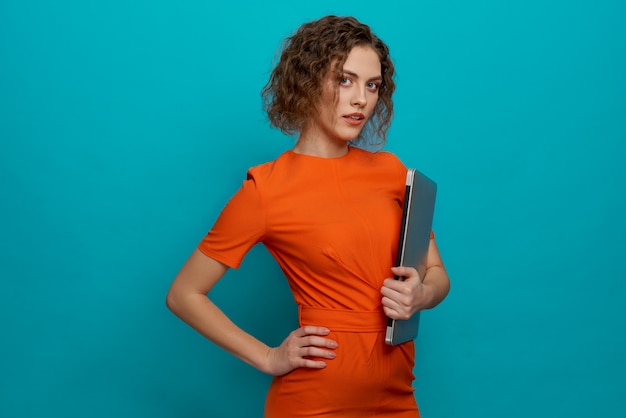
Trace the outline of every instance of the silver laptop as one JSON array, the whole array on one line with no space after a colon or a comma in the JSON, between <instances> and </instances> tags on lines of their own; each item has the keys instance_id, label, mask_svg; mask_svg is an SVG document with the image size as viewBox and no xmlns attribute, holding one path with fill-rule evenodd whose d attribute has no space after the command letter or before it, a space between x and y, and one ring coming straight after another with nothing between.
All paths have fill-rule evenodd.
<instances>
[{"instance_id":1,"label":"silver laptop","mask_svg":"<svg viewBox=\"0 0 626 418\"><path fill-rule=\"evenodd\" d=\"M430 240L437 187L436 183L415 169L409 169L407 173L404 205L396 265L401 266L415 267L423 279L425 271L425 262ZM391 346L415 339L418 333L420 312L416 312L409 320L400 320L388 319L385 342ZM395 279L402 280L402 278L396 276Z\"/></svg>"}]
</instances>

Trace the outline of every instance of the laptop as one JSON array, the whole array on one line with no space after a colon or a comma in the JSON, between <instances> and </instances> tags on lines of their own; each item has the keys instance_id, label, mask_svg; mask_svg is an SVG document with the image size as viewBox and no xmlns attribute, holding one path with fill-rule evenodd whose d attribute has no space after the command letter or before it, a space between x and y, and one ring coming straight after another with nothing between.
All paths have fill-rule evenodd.
<instances>
[{"instance_id":1,"label":"laptop","mask_svg":"<svg viewBox=\"0 0 626 418\"><path fill-rule=\"evenodd\" d=\"M410 168L407 173L404 205L396 265L403 266L415 267L422 278L425 272L425 261L430 241L434 211L437 186L435 182L415 169ZM390 345L395 345L415 339L418 333L420 317L420 312L416 312L409 320L400 320L388 319L385 342ZM396 276L395 279L402 280L403 278Z\"/></svg>"}]
</instances>

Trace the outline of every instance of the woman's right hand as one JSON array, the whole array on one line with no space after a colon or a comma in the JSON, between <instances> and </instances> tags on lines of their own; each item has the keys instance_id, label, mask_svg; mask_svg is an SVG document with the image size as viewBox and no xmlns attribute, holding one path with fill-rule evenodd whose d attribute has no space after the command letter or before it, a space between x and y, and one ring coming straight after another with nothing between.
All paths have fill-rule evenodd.
<instances>
[{"instance_id":1,"label":"woman's right hand","mask_svg":"<svg viewBox=\"0 0 626 418\"><path fill-rule=\"evenodd\" d=\"M326 367L326 361L314 360L310 357L333 360L336 355L333 350L338 346L336 341L323 337L330 333L330 330L324 327L310 326L303 326L291 332L287 338L282 342L280 346L272 348L268 352L267 360L268 362L268 372L273 375L278 376L286 374L297 368L301 367L319 369Z\"/></svg>"}]
</instances>

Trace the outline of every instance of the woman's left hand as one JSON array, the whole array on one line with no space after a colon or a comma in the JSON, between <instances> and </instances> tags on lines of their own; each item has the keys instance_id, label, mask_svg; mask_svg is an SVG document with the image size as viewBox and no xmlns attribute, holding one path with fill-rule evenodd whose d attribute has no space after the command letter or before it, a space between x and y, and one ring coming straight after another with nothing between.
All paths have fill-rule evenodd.
<instances>
[{"instance_id":1,"label":"woman's left hand","mask_svg":"<svg viewBox=\"0 0 626 418\"><path fill-rule=\"evenodd\" d=\"M397 280L393 278L388 278L384 280L381 292L383 296L382 303L385 314L392 319L399 319L404 320L408 319L416 312L428 307L431 302L432 296L432 290L425 284L415 268L409 267L392 267L391 270L394 275L405 278L402 280Z\"/></svg>"}]
</instances>

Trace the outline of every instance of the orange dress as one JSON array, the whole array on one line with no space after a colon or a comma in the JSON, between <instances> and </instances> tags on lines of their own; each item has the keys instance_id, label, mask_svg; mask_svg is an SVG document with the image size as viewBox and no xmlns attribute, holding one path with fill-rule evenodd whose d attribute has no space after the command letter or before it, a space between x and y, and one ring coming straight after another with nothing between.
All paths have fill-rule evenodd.
<instances>
[{"instance_id":1,"label":"orange dress","mask_svg":"<svg viewBox=\"0 0 626 418\"><path fill-rule=\"evenodd\" d=\"M395 263L407 168L392 154L387 152L374 153L351 147L346 155L338 158L320 158L287 151L271 162L251 168L241 188L226 205L213 227L197 247L206 255L232 267L238 267L247 251L256 243L262 242L277 261L286 276L299 309L300 324L325 326L331 330L329 337L338 341L337 356L323 369L297 369L283 376L275 377L268 392L265 408L265 418L328 417L376 417L415 418L419 415L412 389L414 357L413 341L393 347L384 344L386 319L382 309L380 291L384 279L391 276L390 268Z\"/></svg>"}]
</instances>

